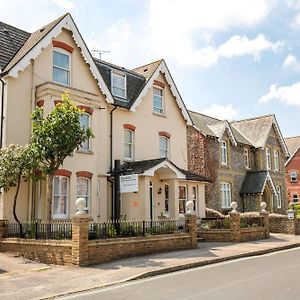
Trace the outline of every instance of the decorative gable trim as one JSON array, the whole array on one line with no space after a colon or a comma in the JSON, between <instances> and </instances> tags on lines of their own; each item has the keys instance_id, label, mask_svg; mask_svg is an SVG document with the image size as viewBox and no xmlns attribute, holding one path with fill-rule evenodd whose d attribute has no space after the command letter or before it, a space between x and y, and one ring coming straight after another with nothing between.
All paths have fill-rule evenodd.
<instances>
[{"instance_id":1,"label":"decorative gable trim","mask_svg":"<svg viewBox=\"0 0 300 300\"><path fill-rule=\"evenodd\" d=\"M148 92L149 89L153 86L154 82L158 77L160 72L163 73L170 87L170 89L182 114L187 123L187 125L192 125L193 123L190 117L183 101L178 90L174 81L164 60L162 60L162 61L157 68L150 78L148 79L147 83L140 93L136 100L133 104L130 109L130 111L136 111L136 109L140 104Z\"/></svg>"},{"instance_id":2,"label":"decorative gable trim","mask_svg":"<svg viewBox=\"0 0 300 300\"><path fill-rule=\"evenodd\" d=\"M74 48L65 43L61 41L54 40L52 41L53 47L54 47L63 49L69 52L69 53L73 53L74 49Z\"/></svg>"},{"instance_id":3,"label":"decorative gable trim","mask_svg":"<svg viewBox=\"0 0 300 300\"><path fill-rule=\"evenodd\" d=\"M111 104L114 103L113 98L102 77L82 37L78 30L78 29L70 14L67 14L60 22L49 31L49 33L45 36L24 55L8 72L8 76L16 78L18 77L18 73L26 68L30 63L31 59L35 59L41 54L42 50L47 47L51 44L53 39L57 37L62 31L64 28L72 32L72 36L76 44L80 50L82 56L84 60L88 65L92 75L97 81L99 87L102 92L106 97L106 101Z\"/></svg>"},{"instance_id":4,"label":"decorative gable trim","mask_svg":"<svg viewBox=\"0 0 300 300\"><path fill-rule=\"evenodd\" d=\"M268 170L267 175L262 191L264 192L267 182L269 182L271 186L272 191L273 189L273 194L276 195L277 195L277 191L273 181L270 175L269 171Z\"/></svg>"}]
</instances>

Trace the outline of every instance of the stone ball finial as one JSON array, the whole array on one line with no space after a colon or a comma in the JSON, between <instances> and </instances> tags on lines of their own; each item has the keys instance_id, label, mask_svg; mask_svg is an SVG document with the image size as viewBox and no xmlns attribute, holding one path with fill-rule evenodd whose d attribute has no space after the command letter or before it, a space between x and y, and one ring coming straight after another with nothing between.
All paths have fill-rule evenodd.
<instances>
[{"instance_id":1,"label":"stone ball finial","mask_svg":"<svg viewBox=\"0 0 300 300\"><path fill-rule=\"evenodd\" d=\"M193 214L194 211L193 210L194 204L192 200L190 200L186 202L186 214Z\"/></svg>"},{"instance_id":2,"label":"stone ball finial","mask_svg":"<svg viewBox=\"0 0 300 300\"><path fill-rule=\"evenodd\" d=\"M231 204L232 211L230 212L236 213L237 212L237 208L238 206L237 202L233 201Z\"/></svg>"},{"instance_id":3,"label":"stone ball finial","mask_svg":"<svg viewBox=\"0 0 300 300\"><path fill-rule=\"evenodd\" d=\"M267 203L265 202L261 202L260 207L262 212L266 212Z\"/></svg>"},{"instance_id":4,"label":"stone ball finial","mask_svg":"<svg viewBox=\"0 0 300 300\"><path fill-rule=\"evenodd\" d=\"M77 215L87 214L86 213L84 210L84 209L86 205L86 202L84 198L77 198L75 202L77 210L79 210L76 212L76 216Z\"/></svg>"}]
</instances>

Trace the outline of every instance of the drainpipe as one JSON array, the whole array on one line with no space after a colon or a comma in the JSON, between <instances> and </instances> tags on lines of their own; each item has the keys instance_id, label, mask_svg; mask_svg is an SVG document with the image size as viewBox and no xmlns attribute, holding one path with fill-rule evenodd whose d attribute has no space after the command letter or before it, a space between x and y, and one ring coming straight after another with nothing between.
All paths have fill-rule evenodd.
<instances>
[{"instance_id":1,"label":"drainpipe","mask_svg":"<svg viewBox=\"0 0 300 300\"><path fill-rule=\"evenodd\" d=\"M0 149L2 149L3 145L3 131L4 115L4 89L5 83L1 77L2 77L0 74L0 81L2 85L1 94L1 115L0 124L1 128L0 135Z\"/></svg>"}]
</instances>

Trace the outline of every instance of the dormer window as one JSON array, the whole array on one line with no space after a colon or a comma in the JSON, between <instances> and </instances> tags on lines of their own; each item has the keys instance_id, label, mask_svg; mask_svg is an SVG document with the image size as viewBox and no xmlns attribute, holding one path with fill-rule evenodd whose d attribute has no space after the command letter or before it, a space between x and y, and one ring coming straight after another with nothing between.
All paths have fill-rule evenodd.
<instances>
[{"instance_id":1,"label":"dormer window","mask_svg":"<svg viewBox=\"0 0 300 300\"><path fill-rule=\"evenodd\" d=\"M53 53L53 81L57 83L69 86L70 84L70 56L68 52L67 51L59 50L54 50Z\"/></svg>"},{"instance_id":2,"label":"dormer window","mask_svg":"<svg viewBox=\"0 0 300 300\"><path fill-rule=\"evenodd\" d=\"M111 87L112 93L113 95L119 97L124 98L128 97L126 95L126 75L124 74L113 72L112 71L112 76L111 80L112 88Z\"/></svg>"}]
</instances>

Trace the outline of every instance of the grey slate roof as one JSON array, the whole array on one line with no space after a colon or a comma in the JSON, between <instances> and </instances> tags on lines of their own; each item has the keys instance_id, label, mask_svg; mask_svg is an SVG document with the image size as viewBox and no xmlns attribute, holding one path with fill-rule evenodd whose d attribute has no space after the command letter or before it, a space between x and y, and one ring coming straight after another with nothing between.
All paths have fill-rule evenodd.
<instances>
[{"instance_id":1,"label":"grey slate roof","mask_svg":"<svg viewBox=\"0 0 300 300\"><path fill-rule=\"evenodd\" d=\"M292 156L299 147L300 145L300 136L298 136L294 137L286 138L284 139L289 151Z\"/></svg>"},{"instance_id":2,"label":"grey slate roof","mask_svg":"<svg viewBox=\"0 0 300 300\"><path fill-rule=\"evenodd\" d=\"M188 180L204 182L210 182L212 181L208 178L204 176L200 175L194 173L180 168L176 166L176 165L166 158L157 158L159 159L154 159L138 161L130 162L125 162L122 167L123 172L130 171L136 174L141 174L165 161L167 161L170 163L181 172L186 175L186 179Z\"/></svg>"},{"instance_id":3,"label":"grey slate roof","mask_svg":"<svg viewBox=\"0 0 300 300\"><path fill-rule=\"evenodd\" d=\"M94 58L95 63L107 87L111 91L111 73L113 70L118 71L126 75L126 83L127 99L123 99L112 95L114 99L115 104L122 107L130 108L142 90L146 83L146 78L138 73L112 64L96 58Z\"/></svg>"},{"instance_id":4,"label":"grey slate roof","mask_svg":"<svg viewBox=\"0 0 300 300\"><path fill-rule=\"evenodd\" d=\"M241 195L246 194L252 194L263 193L263 191L267 178L268 172L266 171L258 171L254 172L248 172L243 182L240 192Z\"/></svg>"},{"instance_id":5,"label":"grey slate roof","mask_svg":"<svg viewBox=\"0 0 300 300\"><path fill-rule=\"evenodd\" d=\"M2 22L0 22L0 69L2 69L3 70L30 36L30 33L9 25Z\"/></svg>"}]
</instances>

